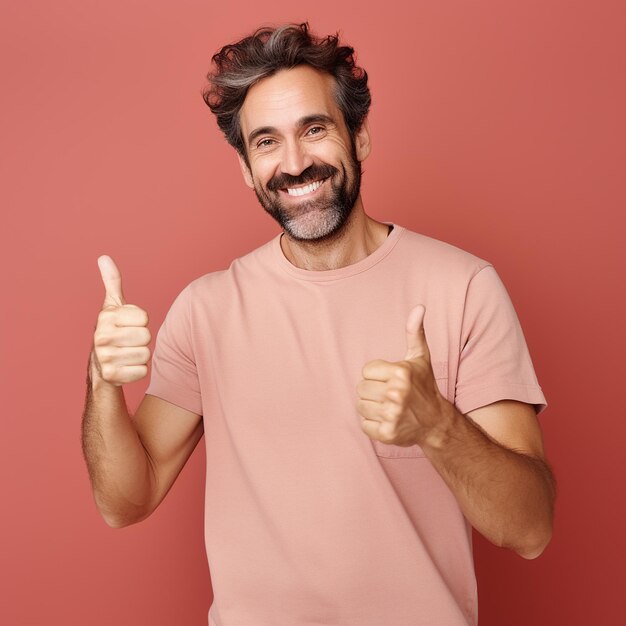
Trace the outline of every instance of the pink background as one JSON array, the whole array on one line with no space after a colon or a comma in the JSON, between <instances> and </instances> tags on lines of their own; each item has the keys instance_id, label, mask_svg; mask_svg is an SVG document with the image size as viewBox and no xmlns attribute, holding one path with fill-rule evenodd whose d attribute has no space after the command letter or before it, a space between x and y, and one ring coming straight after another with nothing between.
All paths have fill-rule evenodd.
<instances>
[{"instance_id":1,"label":"pink background","mask_svg":"<svg viewBox=\"0 0 626 626\"><path fill-rule=\"evenodd\" d=\"M95 260L102 253L113 255L123 272L127 299L149 310L154 335L175 295L194 277L218 269L279 232L242 181L233 150L225 144L200 96L211 54L263 23L306 20L320 35L340 30L371 76L373 153L365 165L364 203L371 215L453 243L493 262L506 283L521 320L549 406L541 418L547 452L557 475L560 489L553 542L537 561L528 561L475 539L481 625L617 624L625 552L623 363L624 267L625 64L626 16L623 2L415 0L401 4L318 1L306 13L281 0L261 9L251 0L229 4L152 0L3 1L0 9L2 258L1 355L4 406L0 450L2 484L0 622L9 625L205 624L211 593L202 535L204 453L201 444L161 508L141 525L115 531L104 525L93 504L79 439L86 362L96 316L104 296ZM129 404L135 408L147 384L145 380L128 388Z\"/></svg>"}]
</instances>

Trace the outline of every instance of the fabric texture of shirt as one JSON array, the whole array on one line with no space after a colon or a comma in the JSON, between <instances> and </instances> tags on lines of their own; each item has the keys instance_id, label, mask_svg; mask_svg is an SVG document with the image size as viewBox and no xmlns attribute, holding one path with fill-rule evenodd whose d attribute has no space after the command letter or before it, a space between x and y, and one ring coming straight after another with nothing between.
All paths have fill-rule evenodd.
<instances>
[{"instance_id":1,"label":"fabric texture of shirt","mask_svg":"<svg viewBox=\"0 0 626 626\"><path fill-rule=\"evenodd\" d=\"M148 393L203 416L206 452L205 541L214 594L208 620L211 626L267 626L288 625L395 626L476 624L478 609L470 527L454 496L418 445L403 447L374 442L361 430L356 391L365 363L375 359L399 361L406 355L406 320L411 309L419 303L426 307L424 326L435 377L441 393L463 413L508 398L533 404L538 412L546 406L514 307L492 264L455 247L396 225L382 245L362 261L336 270L310 271L294 267L283 254L279 236L234 262L228 269L208 274L190 283L175 300L157 336Z\"/></svg>"}]
</instances>

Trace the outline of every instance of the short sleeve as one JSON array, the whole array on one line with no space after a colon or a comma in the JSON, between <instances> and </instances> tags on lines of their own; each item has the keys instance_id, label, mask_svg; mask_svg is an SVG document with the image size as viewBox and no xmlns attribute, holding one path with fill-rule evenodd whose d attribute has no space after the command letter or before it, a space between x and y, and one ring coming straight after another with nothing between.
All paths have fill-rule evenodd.
<instances>
[{"instance_id":1,"label":"short sleeve","mask_svg":"<svg viewBox=\"0 0 626 626\"><path fill-rule=\"evenodd\" d=\"M156 343L152 359L151 378L146 394L153 395L202 416L202 406L199 381L194 355L190 314L189 289L185 289L174 301L157 335Z\"/></svg>"},{"instance_id":2,"label":"short sleeve","mask_svg":"<svg viewBox=\"0 0 626 626\"><path fill-rule=\"evenodd\" d=\"M493 266L487 265L474 275L469 284L466 296L461 333L461 351L456 384L455 405L462 414L497 401L507 399L516 400L534 405L537 413L541 412L547 405L544 395L538 383L520 323L505 287Z\"/></svg>"}]
</instances>

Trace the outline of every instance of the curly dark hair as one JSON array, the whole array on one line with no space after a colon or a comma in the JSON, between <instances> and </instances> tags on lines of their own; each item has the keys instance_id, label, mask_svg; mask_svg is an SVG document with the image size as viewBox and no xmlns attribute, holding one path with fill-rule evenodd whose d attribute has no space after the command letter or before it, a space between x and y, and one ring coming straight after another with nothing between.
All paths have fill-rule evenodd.
<instances>
[{"instance_id":1,"label":"curly dark hair","mask_svg":"<svg viewBox=\"0 0 626 626\"><path fill-rule=\"evenodd\" d=\"M293 68L299 65L308 65L318 70L331 74L335 79L335 100L343 114L346 125L352 139L361 127L371 103L367 72L355 64L353 47L339 45L339 35L330 35L324 38L317 38L309 32L309 26L307 22L300 24L288 24L274 28L264 27L235 44L226 45L211 58L215 68L207 76L209 84L203 91L203 99L216 116L218 125L228 141L248 163L247 156L239 122L239 112L243 104L249 88L262 79L272 75L281 70Z\"/></svg>"}]
</instances>

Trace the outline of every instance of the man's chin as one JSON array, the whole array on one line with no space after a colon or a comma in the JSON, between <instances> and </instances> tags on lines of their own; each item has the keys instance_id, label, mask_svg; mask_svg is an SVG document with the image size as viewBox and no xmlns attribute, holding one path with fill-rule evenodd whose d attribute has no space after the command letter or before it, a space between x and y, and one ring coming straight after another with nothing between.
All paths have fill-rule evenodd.
<instances>
[{"instance_id":1,"label":"man's chin","mask_svg":"<svg viewBox=\"0 0 626 626\"><path fill-rule=\"evenodd\" d=\"M287 235L294 240L313 243L323 241L335 236L345 223L341 215L328 209L310 208L307 212L296 217L285 220L282 225Z\"/></svg>"}]
</instances>

